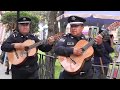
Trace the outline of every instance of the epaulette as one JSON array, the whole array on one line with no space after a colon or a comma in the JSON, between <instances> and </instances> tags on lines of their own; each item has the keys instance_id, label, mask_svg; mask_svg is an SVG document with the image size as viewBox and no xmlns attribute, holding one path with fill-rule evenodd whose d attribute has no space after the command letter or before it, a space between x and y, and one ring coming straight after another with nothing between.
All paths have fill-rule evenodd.
<instances>
[{"instance_id":1,"label":"epaulette","mask_svg":"<svg viewBox=\"0 0 120 90\"><path fill-rule=\"evenodd\" d=\"M81 38L87 40L87 37L86 39L85 34L84 36L82 33Z\"/></svg>"},{"instance_id":2,"label":"epaulette","mask_svg":"<svg viewBox=\"0 0 120 90\"><path fill-rule=\"evenodd\" d=\"M30 33L29 35L33 37L37 37L37 35L33 34Z\"/></svg>"},{"instance_id":3,"label":"epaulette","mask_svg":"<svg viewBox=\"0 0 120 90\"><path fill-rule=\"evenodd\" d=\"M68 35L66 34L62 35L64 36Z\"/></svg>"},{"instance_id":4,"label":"epaulette","mask_svg":"<svg viewBox=\"0 0 120 90\"><path fill-rule=\"evenodd\" d=\"M14 37L18 36L18 32L16 31L14 32L13 32L12 36L13 34L13 38Z\"/></svg>"},{"instance_id":5,"label":"epaulette","mask_svg":"<svg viewBox=\"0 0 120 90\"><path fill-rule=\"evenodd\" d=\"M69 32L68 34L64 34L63 37L66 37L70 35Z\"/></svg>"},{"instance_id":6,"label":"epaulette","mask_svg":"<svg viewBox=\"0 0 120 90\"><path fill-rule=\"evenodd\" d=\"M31 33L29 34L35 36L35 34Z\"/></svg>"}]
</instances>

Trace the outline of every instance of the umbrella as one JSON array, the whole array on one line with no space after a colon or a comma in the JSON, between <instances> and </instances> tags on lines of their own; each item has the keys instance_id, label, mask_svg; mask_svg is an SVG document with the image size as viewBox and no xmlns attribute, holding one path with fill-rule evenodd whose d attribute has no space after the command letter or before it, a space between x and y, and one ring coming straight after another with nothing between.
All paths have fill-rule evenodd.
<instances>
[{"instance_id":1,"label":"umbrella","mask_svg":"<svg viewBox=\"0 0 120 90\"><path fill-rule=\"evenodd\" d=\"M67 22L67 17L71 16L72 15L76 15L82 17L86 19L86 21L85 25L93 26L97 26L101 27L103 25L107 24L108 25L116 21L120 21L120 11L65 11L64 14L58 17L57 16L57 20L64 21L62 22Z\"/></svg>"}]
</instances>

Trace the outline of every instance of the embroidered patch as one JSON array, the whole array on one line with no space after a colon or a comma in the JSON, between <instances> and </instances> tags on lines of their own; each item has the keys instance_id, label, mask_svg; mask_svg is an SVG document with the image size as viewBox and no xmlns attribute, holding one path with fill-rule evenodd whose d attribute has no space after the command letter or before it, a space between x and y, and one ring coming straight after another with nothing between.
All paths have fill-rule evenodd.
<instances>
[{"instance_id":1,"label":"embroidered patch","mask_svg":"<svg viewBox=\"0 0 120 90\"><path fill-rule=\"evenodd\" d=\"M17 35L18 34L13 34L13 37L16 37Z\"/></svg>"},{"instance_id":2,"label":"embroidered patch","mask_svg":"<svg viewBox=\"0 0 120 90\"><path fill-rule=\"evenodd\" d=\"M67 42L67 45L74 45L74 42Z\"/></svg>"},{"instance_id":3,"label":"embroidered patch","mask_svg":"<svg viewBox=\"0 0 120 90\"><path fill-rule=\"evenodd\" d=\"M23 18L23 20L26 20L26 18Z\"/></svg>"},{"instance_id":4,"label":"embroidered patch","mask_svg":"<svg viewBox=\"0 0 120 90\"><path fill-rule=\"evenodd\" d=\"M73 16L72 18L71 16L72 20L76 20L76 17Z\"/></svg>"}]
</instances>

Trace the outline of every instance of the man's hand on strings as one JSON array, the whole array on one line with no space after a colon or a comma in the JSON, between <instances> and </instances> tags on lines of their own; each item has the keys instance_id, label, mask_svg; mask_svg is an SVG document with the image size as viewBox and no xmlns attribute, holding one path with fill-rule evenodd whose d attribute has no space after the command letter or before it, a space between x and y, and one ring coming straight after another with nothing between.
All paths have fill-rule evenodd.
<instances>
[{"instance_id":1,"label":"man's hand on strings","mask_svg":"<svg viewBox=\"0 0 120 90\"><path fill-rule=\"evenodd\" d=\"M73 54L78 56L82 54L82 49L80 49L74 48L73 50Z\"/></svg>"}]
</instances>

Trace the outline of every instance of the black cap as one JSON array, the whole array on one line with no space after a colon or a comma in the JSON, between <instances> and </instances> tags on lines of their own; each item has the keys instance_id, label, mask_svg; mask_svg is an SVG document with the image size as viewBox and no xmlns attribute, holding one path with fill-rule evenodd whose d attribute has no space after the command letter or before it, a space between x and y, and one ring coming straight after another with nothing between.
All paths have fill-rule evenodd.
<instances>
[{"instance_id":1,"label":"black cap","mask_svg":"<svg viewBox=\"0 0 120 90\"><path fill-rule=\"evenodd\" d=\"M84 19L84 18L76 16L72 16L68 17L68 23L70 23L70 25L73 24L83 24L83 23L87 21Z\"/></svg>"},{"instance_id":2,"label":"black cap","mask_svg":"<svg viewBox=\"0 0 120 90\"><path fill-rule=\"evenodd\" d=\"M31 19L27 17L21 17L16 21L19 23L31 23Z\"/></svg>"}]
</instances>

